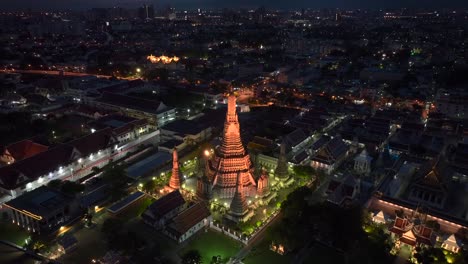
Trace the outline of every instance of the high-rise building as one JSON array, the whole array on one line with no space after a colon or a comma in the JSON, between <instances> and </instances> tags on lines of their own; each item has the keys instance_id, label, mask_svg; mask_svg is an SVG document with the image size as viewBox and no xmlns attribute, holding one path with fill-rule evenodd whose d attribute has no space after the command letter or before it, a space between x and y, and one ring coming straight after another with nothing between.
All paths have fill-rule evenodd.
<instances>
[{"instance_id":1,"label":"high-rise building","mask_svg":"<svg viewBox=\"0 0 468 264\"><path fill-rule=\"evenodd\" d=\"M138 15L140 19L150 19L154 18L155 14L153 5L146 5L146 4L144 5L138 9Z\"/></svg>"},{"instance_id":2,"label":"high-rise building","mask_svg":"<svg viewBox=\"0 0 468 264\"><path fill-rule=\"evenodd\" d=\"M228 106L224 128L222 143L215 149L214 154L206 163L206 177L211 183L213 196L217 198L232 198L236 192L237 176L239 173L239 184L242 185L243 195L248 196L254 196L256 193L256 183L253 177L253 172L254 168L251 162L249 155L244 148L241 140L240 131L240 127L236 110L236 99L234 95L228 97Z\"/></svg>"}]
</instances>

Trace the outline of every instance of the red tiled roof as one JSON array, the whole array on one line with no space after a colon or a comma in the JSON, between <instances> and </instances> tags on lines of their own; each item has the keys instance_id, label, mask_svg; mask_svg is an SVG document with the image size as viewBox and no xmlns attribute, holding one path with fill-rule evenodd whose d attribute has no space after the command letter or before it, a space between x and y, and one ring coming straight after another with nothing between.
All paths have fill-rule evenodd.
<instances>
[{"instance_id":1,"label":"red tiled roof","mask_svg":"<svg viewBox=\"0 0 468 264\"><path fill-rule=\"evenodd\" d=\"M60 166L64 166L70 163L73 159L72 155L73 153L73 147L68 145L60 145L46 151L20 161L8 166L0 168L0 184L7 189L14 189L25 182L19 182L18 179L21 175L25 176L28 180L26 182L34 180L50 172L57 170Z\"/></svg>"},{"instance_id":2,"label":"red tiled roof","mask_svg":"<svg viewBox=\"0 0 468 264\"><path fill-rule=\"evenodd\" d=\"M185 204L185 200L184 199L180 193L178 189L164 196L157 200L148 207L148 210L153 214L156 219L158 219L162 217L173 210Z\"/></svg>"},{"instance_id":3,"label":"red tiled roof","mask_svg":"<svg viewBox=\"0 0 468 264\"><path fill-rule=\"evenodd\" d=\"M200 202L192 206L184 211L174 218L172 222L169 227L170 231L178 237L184 234L191 228L204 219L212 215L204 203Z\"/></svg>"},{"instance_id":4,"label":"red tiled roof","mask_svg":"<svg viewBox=\"0 0 468 264\"><path fill-rule=\"evenodd\" d=\"M32 181L51 172L58 170L60 166L65 166L74 161L77 157L73 156L74 149L78 150L83 157L99 151L108 147L112 142L112 128L106 128L73 141L49 149L14 163L11 165L0 168L0 185L8 189L13 189L27 182ZM22 181L18 180L22 174L28 180ZM37 145L44 147L46 147L38 144Z\"/></svg>"},{"instance_id":5,"label":"red tiled roof","mask_svg":"<svg viewBox=\"0 0 468 264\"><path fill-rule=\"evenodd\" d=\"M408 245L414 246L416 245L416 241L402 236L400 239L400 241Z\"/></svg>"},{"instance_id":6,"label":"red tiled roof","mask_svg":"<svg viewBox=\"0 0 468 264\"><path fill-rule=\"evenodd\" d=\"M76 148L80 153L84 157L97 152L108 147L113 141L112 128L105 128L94 133L90 134L78 139L72 141L67 144Z\"/></svg>"},{"instance_id":7,"label":"red tiled roof","mask_svg":"<svg viewBox=\"0 0 468 264\"><path fill-rule=\"evenodd\" d=\"M42 152L46 151L49 147L34 142L30 140L24 140L17 142L10 145L6 147L6 149L11 156L17 161L25 159L35 155Z\"/></svg>"}]
</instances>

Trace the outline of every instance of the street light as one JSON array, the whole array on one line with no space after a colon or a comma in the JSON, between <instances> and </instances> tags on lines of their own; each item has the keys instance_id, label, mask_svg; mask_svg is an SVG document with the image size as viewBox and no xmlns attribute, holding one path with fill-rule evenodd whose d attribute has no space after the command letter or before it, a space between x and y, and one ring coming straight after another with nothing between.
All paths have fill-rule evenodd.
<instances>
[{"instance_id":1,"label":"street light","mask_svg":"<svg viewBox=\"0 0 468 264\"><path fill-rule=\"evenodd\" d=\"M140 67L139 69L138 67L136 70L137 73L140 73L141 71Z\"/></svg>"}]
</instances>

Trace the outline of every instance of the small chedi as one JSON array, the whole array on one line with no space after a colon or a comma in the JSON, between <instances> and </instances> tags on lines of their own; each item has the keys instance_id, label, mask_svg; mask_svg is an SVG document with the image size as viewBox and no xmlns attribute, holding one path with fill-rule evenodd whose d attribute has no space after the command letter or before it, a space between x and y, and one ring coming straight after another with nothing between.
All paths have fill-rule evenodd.
<instances>
[{"instance_id":1,"label":"small chedi","mask_svg":"<svg viewBox=\"0 0 468 264\"><path fill-rule=\"evenodd\" d=\"M247 202L247 201L243 192L243 187L240 181L240 172L238 172L236 191L231 202L229 211L225 217L235 222L244 222L248 220L253 214L253 213L249 208Z\"/></svg>"},{"instance_id":2,"label":"small chedi","mask_svg":"<svg viewBox=\"0 0 468 264\"><path fill-rule=\"evenodd\" d=\"M171 176L167 187L169 187L167 189L171 190L175 190L180 189L183 179L181 174L179 170L179 166L177 150L178 149L174 148L173 153L173 157L172 174Z\"/></svg>"},{"instance_id":3,"label":"small chedi","mask_svg":"<svg viewBox=\"0 0 468 264\"><path fill-rule=\"evenodd\" d=\"M277 166L275 172L275 176L279 178L279 179L283 181L287 181L289 179L288 164L286 154L286 143L283 141L280 146L280 154L278 158Z\"/></svg>"}]
</instances>

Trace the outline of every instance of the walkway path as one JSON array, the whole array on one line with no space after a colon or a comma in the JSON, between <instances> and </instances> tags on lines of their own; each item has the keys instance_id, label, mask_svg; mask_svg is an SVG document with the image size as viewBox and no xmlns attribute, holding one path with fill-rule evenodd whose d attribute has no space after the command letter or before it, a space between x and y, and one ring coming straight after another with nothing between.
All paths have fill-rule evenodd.
<instances>
[{"instance_id":1,"label":"walkway path","mask_svg":"<svg viewBox=\"0 0 468 264\"><path fill-rule=\"evenodd\" d=\"M251 249L261 241L263 240L266 234L266 232L267 228L278 221L282 217L282 213L280 212L275 216L265 225L257 233L253 238L249 240L248 244L241 249L234 257L234 259L238 259L241 260L247 256Z\"/></svg>"}]
</instances>

